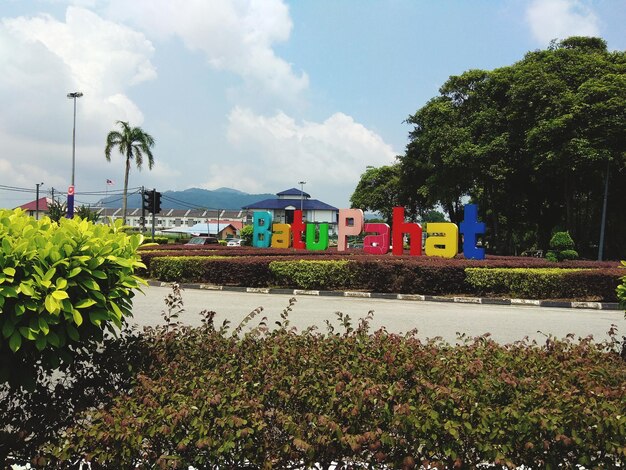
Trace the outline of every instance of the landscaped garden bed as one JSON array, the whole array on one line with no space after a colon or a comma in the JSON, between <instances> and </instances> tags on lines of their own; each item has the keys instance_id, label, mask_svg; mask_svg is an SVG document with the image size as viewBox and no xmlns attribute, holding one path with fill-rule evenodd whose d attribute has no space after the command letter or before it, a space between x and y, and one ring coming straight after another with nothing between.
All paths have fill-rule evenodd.
<instances>
[{"instance_id":1,"label":"landscaped garden bed","mask_svg":"<svg viewBox=\"0 0 626 470\"><path fill-rule=\"evenodd\" d=\"M624 273L618 262L573 261L553 262L542 259L521 257L488 257L484 260L467 260L461 257L450 259L421 256L367 255L361 250L349 250L343 253L306 251L287 249L261 249L246 247L231 249L220 248L200 250L168 249L165 245L156 250L151 249L139 252L148 268L148 276L163 281L189 282L250 287L267 287L340 290L357 290L384 293L485 296L533 299L565 299L585 301L615 302L619 279Z\"/></svg>"},{"instance_id":2,"label":"landscaped garden bed","mask_svg":"<svg viewBox=\"0 0 626 470\"><path fill-rule=\"evenodd\" d=\"M598 344L590 338L568 338L500 345L486 337L460 338L458 345L368 329L371 316L357 322L338 312L340 329L294 331L288 319L295 299L287 305L277 325L267 326L258 308L234 328L213 324L214 312L202 312L201 328L182 327L176 320L183 307L177 288L167 299L163 326L138 332L128 328L133 290L142 284L136 271L144 268L136 253L142 237L126 237L115 227L94 226L86 222L63 220L59 226L6 211L0 215L2 241L0 283L0 459L5 465L30 463L33 468L66 468L86 463L92 468L337 468L473 468L482 463L502 466L620 468L626 460L626 342L610 324L609 340ZM160 270L160 276L194 277L222 282L282 283L339 288L349 285L380 290L418 288L445 293L448 285L470 284L491 293L514 289L543 292L592 286L599 292L624 271L605 264L573 263L555 265L570 268L564 272L534 259L518 273L512 268L516 260L494 258L478 262L427 258L365 256L361 253L303 256L286 251L270 255L249 250L227 253L222 250L151 258L150 272ZM626 282L623 277L614 296L626 302Z\"/></svg>"}]
</instances>

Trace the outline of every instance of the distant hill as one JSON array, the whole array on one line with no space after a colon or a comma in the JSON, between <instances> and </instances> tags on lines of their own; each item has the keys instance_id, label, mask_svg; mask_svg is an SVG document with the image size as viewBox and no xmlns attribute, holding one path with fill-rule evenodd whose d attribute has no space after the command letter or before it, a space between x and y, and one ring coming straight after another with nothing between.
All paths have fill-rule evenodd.
<instances>
[{"instance_id":1,"label":"distant hill","mask_svg":"<svg viewBox=\"0 0 626 470\"><path fill-rule=\"evenodd\" d=\"M230 188L220 188L216 190L209 190L197 188L192 188L181 191L162 191L161 205L162 209L197 209L201 208L214 209L228 209L237 210L245 206L258 201L270 198L275 198L276 194L250 194ZM108 208L117 208L122 206L121 196L116 195L101 200L101 203ZM141 198L140 194L130 194L128 197L128 209L141 208Z\"/></svg>"}]
</instances>

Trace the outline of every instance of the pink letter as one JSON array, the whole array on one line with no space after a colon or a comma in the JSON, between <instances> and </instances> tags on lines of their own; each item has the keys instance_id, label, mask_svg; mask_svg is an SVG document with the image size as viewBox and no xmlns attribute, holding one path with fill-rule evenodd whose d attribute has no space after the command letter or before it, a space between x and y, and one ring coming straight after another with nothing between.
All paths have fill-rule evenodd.
<instances>
[{"instance_id":1,"label":"pink letter","mask_svg":"<svg viewBox=\"0 0 626 470\"><path fill-rule=\"evenodd\" d=\"M406 222L404 220L404 207L394 207L392 219L393 221L393 227L392 234L393 246L392 251L393 255L403 255L403 243L404 235L408 233L410 240L410 255L417 256L421 256L422 252L422 228L419 224Z\"/></svg>"},{"instance_id":2,"label":"pink letter","mask_svg":"<svg viewBox=\"0 0 626 470\"><path fill-rule=\"evenodd\" d=\"M390 238L390 229L389 225L382 223L369 223L365 225L365 232L375 232L379 235L368 235L364 237L364 244L363 251L370 254L385 254L389 252Z\"/></svg>"},{"instance_id":3,"label":"pink letter","mask_svg":"<svg viewBox=\"0 0 626 470\"><path fill-rule=\"evenodd\" d=\"M363 211L359 209L339 209L338 228L338 251L345 251L347 243L347 236L354 236L362 234L364 221Z\"/></svg>"}]
</instances>

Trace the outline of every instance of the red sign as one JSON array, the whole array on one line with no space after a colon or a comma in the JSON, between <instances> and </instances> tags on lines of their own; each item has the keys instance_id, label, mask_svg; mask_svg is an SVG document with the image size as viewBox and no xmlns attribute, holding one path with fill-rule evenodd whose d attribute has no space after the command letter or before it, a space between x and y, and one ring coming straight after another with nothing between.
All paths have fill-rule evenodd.
<instances>
[{"instance_id":1,"label":"red sign","mask_svg":"<svg viewBox=\"0 0 626 470\"><path fill-rule=\"evenodd\" d=\"M74 186L72 185L70 185L68 189L68 195L74 195Z\"/></svg>"}]
</instances>

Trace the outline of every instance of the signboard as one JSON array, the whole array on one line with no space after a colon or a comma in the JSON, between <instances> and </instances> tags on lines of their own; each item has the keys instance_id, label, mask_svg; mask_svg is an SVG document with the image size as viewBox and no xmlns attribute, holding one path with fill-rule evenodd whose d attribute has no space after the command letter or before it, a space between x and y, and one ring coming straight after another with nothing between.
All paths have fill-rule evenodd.
<instances>
[{"instance_id":1,"label":"signboard","mask_svg":"<svg viewBox=\"0 0 626 470\"><path fill-rule=\"evenodd\" d=\"M462 242L464 257L470 259L485 259L484 248L477 246L478 236L485 233L485 224L478 221L478 207L474 204L464 205L464 221L458 226L453 223L428 223L424 249L422 250L423 229L420 224L405 221L403 207L393 207L392 227L383 223L365 223L363 211L359 209L340 209L338 225L338 251L345 251L347 246L347 237L365 234L363 249L366 253L382 255L388 253L391 249L393 255L404 255L404 242L408 238L410 256L421 256L423 250L426 256L437 256L451 259L458 254L459 236L463 235ZM261 248L293 248L319 251L328 249L329 235L329 227L327 223L303 223L301 210L295 210L293 224L273 224L271 213L266 211L253 212L253 246Z\"/></svg>"}]
</instances>

